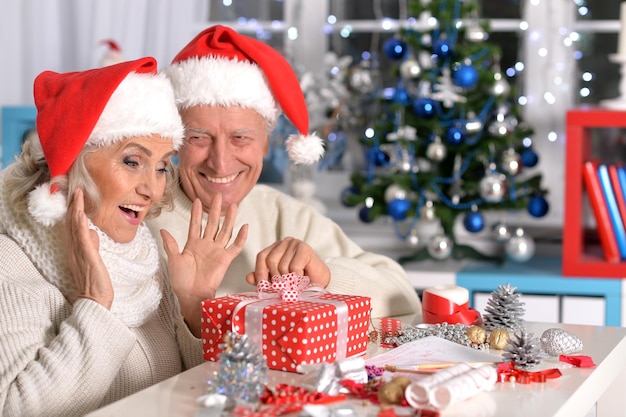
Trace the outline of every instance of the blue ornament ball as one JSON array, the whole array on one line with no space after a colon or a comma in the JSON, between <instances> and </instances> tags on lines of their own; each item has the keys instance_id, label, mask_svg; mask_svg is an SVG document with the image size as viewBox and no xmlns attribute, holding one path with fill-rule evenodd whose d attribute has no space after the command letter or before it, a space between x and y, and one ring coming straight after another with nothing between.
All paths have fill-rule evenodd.
<instances>
[{"instance_id":1,"label":"blue ornament ball","mask_svg":"<svg viewBox=\"0 0 626 417\"><path fill-rule=\"evenodd\" d=\"M355 205L354 203L350 203L348 200L349 197L353 196L358 194L358 190L355 186L350 186L343 189L340 195L340 199L342 204L346 207L354 207Z\"/></svg>"},{"instance_id":2,"label":"blue ornament ball","mask_svg":"<svg viewBox=\"0 0 626 417\"><path fill-rule=\"evenodd\" d=\"M454 145L459 145L463 143L465 139L465 135L462 129L461 129L457 127L451 127L447 130L446 135L446 140L449 144Z\"/></svg>"},{"instance_id":3,"label":"blue ornament ball","mask_svg":"<svg viewBox=\"0 0 626 417\"><path fill-rule=\"evenodd\" d=\"M395 60L400 60L406 55L408 46L407 46L406 42L396 38L389 38L384 44L383 48L385 53L390 59Z\"/></svg>"},{"instance_id":4,"label":"blue ornament ball","mask_svg":"<svg viewBox=\"0 0 626 417\"><path fill-rule=\"evenodd\" d=\"M483 229L485 225L484 218L481 213L472 211L466 214L463 220L464 228L471 233L475 233L479 232Z\"/></svg>"},{"instance_id":5,"label":"blue ornament ball","mask_svg":"<svg viewBox=\"0 0 626 417\"><path fill-rule=\"evenodd\" d=\"M374 220L371 215L371 208L367 207L368 206L363 206L359 211L359 219L364 223L370 223Z\"/></svg>"},{"instance_id":6,"label":"blue ornament ball","mask_svg":"<svg viewBox=\"0 0 626 417\"><path fill-rule=\"evenodd\" d=\"M399 104L403 106L407 106L411 104L411 99L408 92L406 88L400 86L396 88L392 98L393 102Z\"/></svg>"},{"instance_id":7,"label":"blue ornament ball","mask_svg":"<svg viewBox=\"0 0 626 417\"><path fill-rule=\"evenodd\" d=\"M445 58L451 55L453 51L452 52L452 47L450 43L446 40L438 40L433 46L433 51L437 56L441 58Z\"/></svg>"},{"instance_id":8,"label":"blue ornament ball","mask_svg":"<svg viewBox=\"0 0 626 417\"><path fill-rule=\"evenodd\" d=\"M401 221L406 219L408 210L411 208L411 204L408 200L404 199L398 199L396 198L389 202L387 206L387 212L394 220Z\"/></svg>"},{"instance_id":9,"label":"blue ornament ball","mask_svg":"<svg viewBox=\"0 0 626 417\"><path fill-rule=\"evenodd\" d=\"M465 88L469 88L473 87L477 84L479 77L478 71L474 67L470 65L463 65L455 71L453 75L453 79L455 84L461 87Z\"/></svg>"},{"instance_id":10,"label":"blue ornament ball","mask_svg":"<svg viewBox=\"0 0 626 417\"><path fill-rule=\"evenodd\" d=\"M522 152L521 157L522 165L525 167L533 167L538 163L538 159L539 159L537 154L534 150L530 149L527 149Z\"/></svg>"},{"instance_id":11,"label":"blue ornament ball","mask_svg":"<svg viewBox=\"0 0 626 417\"><path fill-rule=\"evenodd\" d=\"M436 111L435 104L434 100L429 98L420 97L413 100L413 110L416 115L422 118L430 118L434 116Z\"/></svg>"},{"instance_id":12,"label":"blue ornament ball","mask_svg":"<svg viewBox=\"0 0 626 417\"><path fill-rule=\"evenodd\" d=\"M548 213L549 209L549 204L543 196L538 195L530 198L528 206L528 211L531 216L539 218L544 216Z\"/></svg>"},{"instance_id":13,"label":"blue ornament ball","mask_svg":"<svg viewBox=\"0 0 626 417\"><path fill-rule=\"evenodd\" d=\"M388 156L383 152L382 152L378 146L370 148L367 152L367 162L375 166L381 166L385 165L388 161Z\"/></svg>"}]
</instances>

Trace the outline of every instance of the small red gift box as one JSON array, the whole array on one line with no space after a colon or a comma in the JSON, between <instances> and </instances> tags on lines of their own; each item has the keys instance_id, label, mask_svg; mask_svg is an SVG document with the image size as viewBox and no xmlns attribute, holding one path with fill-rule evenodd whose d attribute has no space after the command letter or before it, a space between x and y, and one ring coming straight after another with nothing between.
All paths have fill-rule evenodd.
<instances>
[{"instance_id":1,"label":"small red gift box","mask_svg":"<svg viewBox=\"0 0 626 417\"><path fill-rule=\"evenodd\" d=\"M333 294L322 292L303 292L296 301L284 301L279 297L267 298L256 293L236 294L202 301L202 333L204 360L217 361L224 334L229 330L242 334L246 334L260 349L267 361L268 368L278 370L294 372L299 364L329 363L348 357L364 354L367 349L371 299L366 297Z\"/></svg>"}]
</instances>

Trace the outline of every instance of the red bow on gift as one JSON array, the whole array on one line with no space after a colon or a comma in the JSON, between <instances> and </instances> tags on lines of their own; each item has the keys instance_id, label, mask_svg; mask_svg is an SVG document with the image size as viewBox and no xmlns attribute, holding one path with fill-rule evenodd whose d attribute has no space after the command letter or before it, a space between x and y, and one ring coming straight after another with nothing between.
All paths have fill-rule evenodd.
<instances>
[{"instance_id":1,"label":"red bow on gift","mask_svg":"<svg viewBox=\"0 0 626 417\"><path fill-rule=\"evenodd\" d=\"M277 293L284 302L294 302L298 301L300 294L311 287L309 276L299 276L295 273L290 273L288 274L278 275L272 276L271 281L265 280L258 281L257 288L260 298Z\"/></svg>"}]
</instances>

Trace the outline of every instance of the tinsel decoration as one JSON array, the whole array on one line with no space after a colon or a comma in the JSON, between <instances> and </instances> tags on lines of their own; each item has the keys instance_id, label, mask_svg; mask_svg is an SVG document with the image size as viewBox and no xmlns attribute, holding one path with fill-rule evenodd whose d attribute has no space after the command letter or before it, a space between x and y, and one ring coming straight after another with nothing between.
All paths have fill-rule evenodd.
<instances>
[{"instance_id":1,"label":"tinsel decoration","mask_svg":"<svg viewBox=\"0 0 626 417\"><path fill-rule=\"evenodd\" d=\"M395 335L384 337L382 342L388 346L396 346L416 340L431 336L439 337L459 344L479 350L489 351L489 343L484 340L480 343L473 342L468 335L468 331L472 326L465 325L460 323L454 324L450 324L444 322L429 326L403 326Z\"/></svg>"},{"instance_id":2,"label":"tinsel decoration","mask_svg":"<svg viewBox=\"0 0 626 417\"><path fill-rule=\"evenodd\" d=\"M502 355L505 361L509 362L513 362L516 367L524 369L532 367L541 363L541 357L543 353L539 339L533 336L533 333L529 333L523 327L514 332L509 340L509 344L505 347Z\"/></svg>"},{"instance_id":3,"label":"tinsel decoration","mask_svg":"<svg viewBox=\"0 0 626 417\"><path fill-rule=\"evenodd\" d=\"M265 388L267 381L267 365L263 356L255 345L250 342L248 335L241 335L234 332L228 331L223 338L223 342L219 346L222 350L218 357L218 369L212 373L207 382L208 386L207 394L220 394L232 399L252 403L256 403L261 395L265 392Z\"/></svg>"},{"instance_id":4,"label":"tinsel decoration","mask_svg":"<svg viewBox=\"0 0 626 417\"><path fill-rule=\"evenodd\" d=\"M486 329L491 330L498 328L503 328L512 331L514 331L522 327L523 319L525 312L524 303L520 301L521 294L516 292L517 287L512 287L508 282L506 286L500 285L497 290L491 293L491 296L487 303L483 317L483 325Z\"/></svg>"},{"instance_id":5,"label":"tinsel decoration","mask_svg":"<svg viewBox=\"0 0 626 417\"><path fill-rule=\"evenodd\" d=\"M583 350L583 343L581 339L574 335L560 328L552 328L544 331L540 339L542 348L548 355L556 357L562 355L568 355L579 352Z\"/></svg>"}]
</instances>

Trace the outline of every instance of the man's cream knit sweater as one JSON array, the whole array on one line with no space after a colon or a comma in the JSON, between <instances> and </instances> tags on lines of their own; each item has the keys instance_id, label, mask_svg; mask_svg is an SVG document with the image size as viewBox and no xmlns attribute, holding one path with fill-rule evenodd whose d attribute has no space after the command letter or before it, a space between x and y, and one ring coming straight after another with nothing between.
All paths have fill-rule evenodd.
<instances>
[{"instance_id":1,"label":"man's cream knit sweater","mask_svg":"<svg viewBox=\"0 0 626 417\"><path fill-rule=\"evenodd\" d=\"M311 206L266 185L256 185L239 206L235 227L236 232L245 223L249 224L248 237L242 253L231 264L218 291L218 296L255 290L245 280L246 274L254 270L257 254L276 241L288 236L299 239L309 244L329 267L331 272L331 280L327 289L332 293L367 296L372 298L372 317L387 317L421 312L420 300L410 284L402 267L390 258L365 251L347 237L338 225ZM179 187L175 194L175 208L173 212L163 212L159 217L148 222L148 226L158 241L161 253L165 258L159 231L166 228L175 238L180 248L185 247L192 203Z\"/></svg>"}]
</instances>

